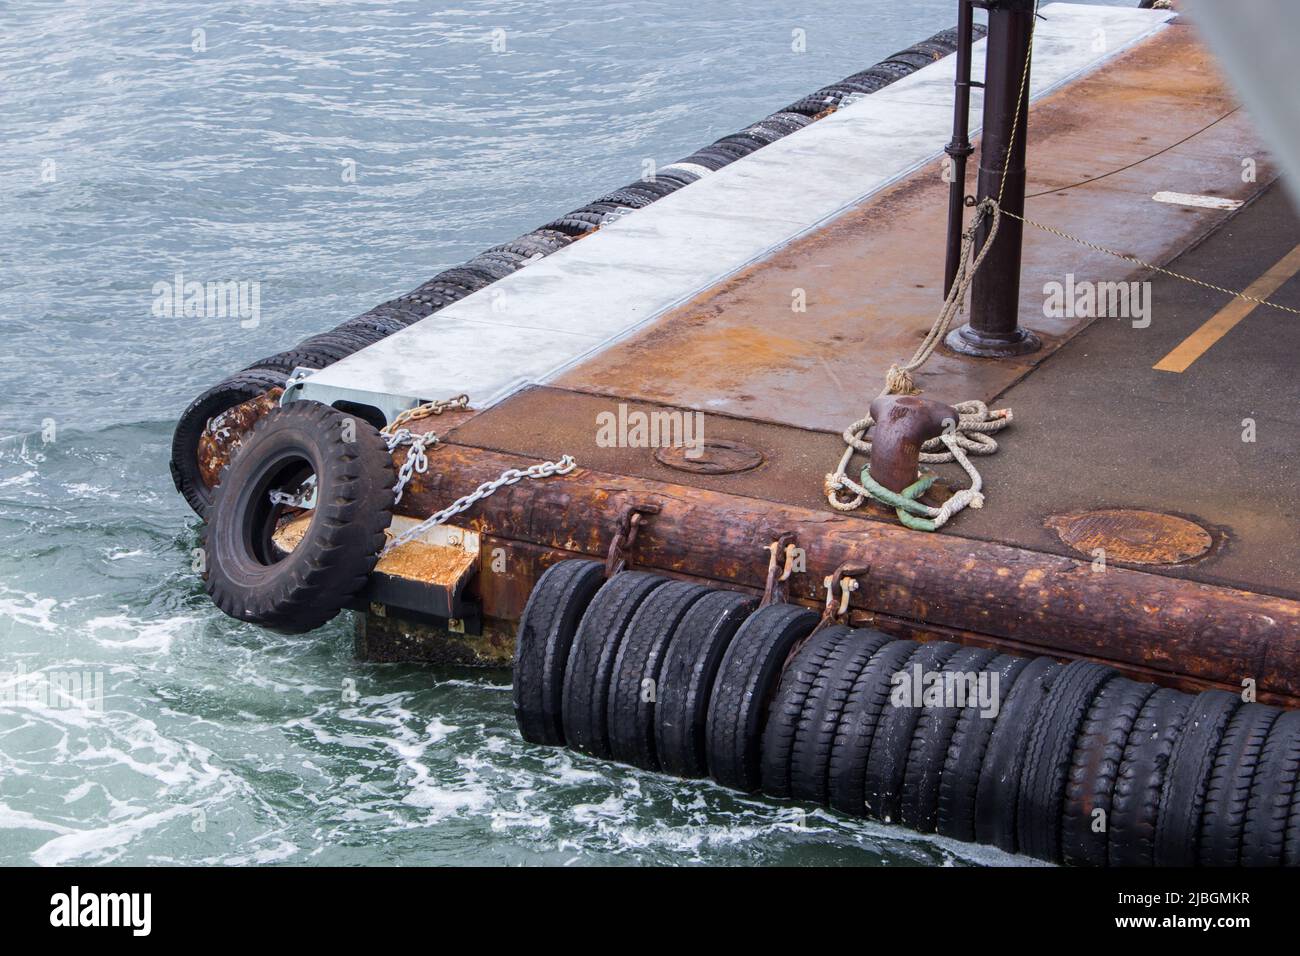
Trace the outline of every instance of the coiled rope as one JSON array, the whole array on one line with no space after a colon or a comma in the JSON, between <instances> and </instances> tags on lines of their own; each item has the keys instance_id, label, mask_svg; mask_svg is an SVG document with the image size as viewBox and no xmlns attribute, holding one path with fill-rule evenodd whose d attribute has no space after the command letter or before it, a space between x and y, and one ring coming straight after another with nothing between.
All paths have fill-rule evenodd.
<instances>
[{"instance_id":1,"label":"coiled rope","mask_svg":"<svg viewBox=\"0 0 1300 956\"><path fill-rule=\"evenodd\" d=\"M847 513L861 507L869 497L894 508L901 523L915 530L935 532L966 507L981 508L984 503L982 478L968 455L992 455L999 447L991 435L1012 423L1010 409L989 410L984 403L973 400L955 404L960 419L943 434L922 444L919 460L927 465L957 461L972 481L969 488L958 490L938 509L916 500L934 483L934 476L924 476L897 494L873 480L866 465L860 470L860 484L849 478L846 472L856 451L870 456L871 445L864 437L875 421L869 414L850 425L842 434L847 446L834 472L825 476L824 489L830 507ZM907 363L890 365L881 395L920 395L912 375L930 358L960 312L972 280L993 245L1001 221L1003 196L1010 166L1004 166L997 199L987 198L976 204L972 222L964 232L954 282L930 330ZM1019 86L1007 154L1011 153L1025 103L1039 3L1035 0L1024 67ZM977 253L972 256L977 229L985 216L990 216L989 234ZM847 490L854 496L846 500L841 495Z\"/></svg>"},{"instance_id":2,"label":"coiled rope","mask_svg":"<svg viewBox=\"0 0 1300 956\"><path fill-rule=\"evenodd\" d=\"M826 475L824 490L830 507L845 512L856 510L870 497L894 508L902 524L915 530L936 531L966 507L983 507L982 478L968 456L991 455L999 449L992 435L1012 423L1012 412L1008 409L991 410L982 402L973 400L955 404L959 419L945 433L922 444L919 460L927 464L957 462L971 479L971 487L957 491L938 508L916 501L934 482L933 475L920 479L899 494L888 490L872 479L866 466L860 472L860 484L846 474L856 451L869 456L873 446L864 436L875 423L870 413L848 426L843 433L846 448L834 472ZM1002 212L997 201L989 198L978 204L970 226L964 231L957 274L946 300L928 334L907 363L891 365L881 396L921 394L911 375L929 359L959 313L967 291L996 236ZM989 236L976 255L971 256L977 231L985 216L990 216Z\"/></svg>"}]
</instances>

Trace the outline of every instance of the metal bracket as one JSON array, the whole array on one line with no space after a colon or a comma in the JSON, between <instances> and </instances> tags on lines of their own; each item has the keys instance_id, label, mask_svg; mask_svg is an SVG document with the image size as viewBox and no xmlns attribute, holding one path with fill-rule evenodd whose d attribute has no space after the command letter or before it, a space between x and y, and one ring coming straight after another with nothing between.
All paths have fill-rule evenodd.
<instances>
[{"instance_id":1,"label":"metal bracket","mask_svg":"<svg viewBox=\"0 0 1300 956\"><path fill-rule=\"evenodd\" d=\"M640 527L646 522L647 517L660 512L661 506L655 503L630 505L624 512L620 520L619 527L610 545L607 555L605 573L607 578L626 570Z\"/></svg>"},{"instance_id":2,"label":"metal bracket","mask_svg":"<svg viewBox=\"0 0 1300 956\"><path fill-rule=\"evenodd\" d=\"M775 603L785 603L787 599L787 589L786 584L792 573L793 561L797 550L795 533L785 531L775 540L762 549L770 551L769 561L763 596L759 608ZM783 551L785 555L784 565L778 577L777 570L780 563L778 556Z\"/></svg>"},{"instance_id":3,"label":"metal bracket","mask_svg":"<svg viewBox=\"0 0 1300 956\"><path fill-rule=\"evenodd\" d=\"M858 578L870 573L870 564L854 565L846 563L837 568L834 573L823 580L827 592L822 616L813 633L817 632L840 621L848 614L850 599L853 592L859 589L860 585ZM841 592L837 601L836 597L837 588Z\"/></svg>"}]
</instances>

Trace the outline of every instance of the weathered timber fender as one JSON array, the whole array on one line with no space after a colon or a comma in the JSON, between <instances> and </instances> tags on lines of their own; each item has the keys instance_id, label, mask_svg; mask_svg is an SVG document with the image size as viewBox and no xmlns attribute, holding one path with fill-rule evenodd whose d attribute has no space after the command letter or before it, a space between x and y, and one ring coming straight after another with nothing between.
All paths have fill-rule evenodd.
<instances>
[{"instance_id":1,"label":"weathered timber fender","mask_svg":"<svg viewBox=\"0 0 1300 956\"><path fill-rule=\"evenodd\" d=\"M480 502L461 519L486 534L512 541L599 558L607 553L621 510L629 504L655 502L662 508L642 529L635 556L636 565L762 591L766 571L765 548L783 532L792 532L807 555L807 572L791 578L790 599L819 605L824 597L821 581L846 562L870 564L851 600L855 621L872 621L886 630L944 636L1019 653L1102 659L1131 676L1193 691L1215 686L1240 691L1244 679L1254 680L1260 699L1295 706L1300 702L1300 602L1115 567L1099 574L1085 561L948 535L929 535L870 520L781 505L674 484L578 469L568 475L504 488ZM508 467L526 467L528 459L446 443L435 450L436 465L403 496L400 513L422 518ZM514 619L520 609L484 607L487 615Z\"/></svg>"}]
</instances>

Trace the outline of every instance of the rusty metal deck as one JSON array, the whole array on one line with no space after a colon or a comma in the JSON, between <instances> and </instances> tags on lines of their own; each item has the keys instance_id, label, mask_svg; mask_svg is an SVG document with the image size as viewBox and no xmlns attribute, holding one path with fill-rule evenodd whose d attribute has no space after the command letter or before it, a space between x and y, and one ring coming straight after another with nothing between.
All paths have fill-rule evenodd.
<instances>
[{"instance_id":1,"label":"rusty metal deck","mask_svg":"<svg viewBox=\"0 0 1300 956\"><path fill-rule=\"evenodd\" d=\"M552 383L560 387L644 401L661 402L806 428L837 431L861 415L892 363L908 358L936 315L942 298L943 244L948 186L938 161L663 317L629 340L585 362ZM1160 265L1224 222L1227 212L1154 203L1150 197L1161 189L1247 200L1272 176L1261 143L1190 26L1177 23L1046 98L1031 109L1026 215ZM1086 320L1043 317L1043 283L1071 272L1080 280L1124 279L1137 271L1126 263L1028 227L1025 234L1021 306L1022 323L1038 331L1046 343L1042 352L994 364L941 351L923 371L919 383L930 397L947 402L997 395L1085 325ZM1243 158L1257 159L1257 182L1242 182ZM802 290L807 311L794 311L797 290Z\"/></svg>"},{"instance_id":2,"label":"rusty metal deck","mask_svg":"<svg viewBox=\"0 0 1300 956\"><path fill-rule=\"evenodd\" d=\"M586 467L827 511L820 484L843 448L838 430L862 414L891 363L906 358L931 322L938 303L946 190L937 165L917 173L659 319L640 333L577 366L551 386L528 389L458 427L454 442L540 458L573 453ZM1259 382L1250 355L1270 352L1269 337L1290 317L1256 312L1191 376L1152 371L1150 365L1227 300L1172 280L1157 280L1150 328L1106 320L1079 336L1091 319L1043 316L1044 284L1073 273L1078 281L1136 279L1142 270L1040 231L1026 229L1021 319L1044 336L1044 351L1017 359L985 360L938 352L917 379L929 396L946 401L1003 396L1018 416L998 456L981 461L990 487L988 507L962 516L945 532L1060 554L1075 554L1045 522L1055 514L1108 505L1187 513L1209 528L1215 543L1208 555L1189 563L1146 570L1285 596L1300 596L1300 551L1293 534L1300 483L1289 464L1296 428L1274 409L1297 389L1295 380ZM1188 25L1175 25L1042 101L1031 112L1029 215L1156 263L1168 263L1226 286L1242 288L1296 242L1295 223L1280 191L1264 192L1274 175L1258 138ZM664 407L702 411L706 437L743 443L763 454L762 466L735 474L688 473L663 464L653 448L603 447L597 440L596 417L622 405L646 411ZM1150 197L1163 190L1259 201L1241 213L1155 202ZM1251 410L1267 423L1255 445L1240 442L1241 425ZM791 310L796 288L806 293L807 312ZM1255 163L1255 183L1241 176L1246 157Z\"/></svg>"},{"instance_id":3,"label":"rusty metal deck","mask_svg":"<svg viewBox=\"0 0 1300 956\"><path fill-rule=\"evenodd\" d=\"M1197 333L1231 298L1170 279L1152 282L1151 322L1043 315L1047 283L1149 279L1128 263L1027 228L1020 318L1045 340L1042 352L1011 360L970 359L939 351L917 378L930 398L1004 400L1017 414L997 456L981 459L988 501L934 535L904 529L883 509L844 515L827 507L822 483L843 450L840 429L862 415L891 364L908 358L938 312L947 188L937 166L924 166L556 376L456 419L418 423L443 435L428 474L415 477L398 511L423 518L503 471L569 453L581 464L571 475L506 486L456 519L483 537L478 582L487 642L508 643L530 588L546 565L566 556L604 557L628 508L651 502L658 510L637 541L639 566L726 587L763 590L768 544L789 532L807 547L808 570L791 578L790 599L816 606L824 599L823 577L848 564L870 566L849 607L850 619L897 634L1109 662L1128 675L1189 689L1258 680L1261 701L1300 703L1300 545L1293 539L1300 481L1291 464L1300 430L1291 420L1300 389L1289 363L1300 329L1291 315L1255 308L1219 339ZM1300 307L1293 273L1300 270L1300 231L1258 138L1188 27L1177 23L1036 102L1031 112L1029 216L1230 288L1257 287L1267 273L1273 299ZM601 430L601 420L657 411L703 422L704 438L730 450L698 461ZM372 616L358 645L365 656L418 659L441 652L438 635L383 631ZM1214 196L1247 203L1239 210L1153 201L1159 191ZM1152 368L1177 347L1205 352L1180 373ZM1059 517L1102 507L1124 513L1091 518L1062 536ZM1178 564L1137 563L1154 537ZM966 484L955 466L938 467L949 485ZM1097 574L1095 547L1106 536L1105 574ZM1129 524L1131 509L1160 513ZM807 311L792 309L797 289L806 297ZM1191 523L1142 527L1182 516Z\"/></svg>"}]
</instances>

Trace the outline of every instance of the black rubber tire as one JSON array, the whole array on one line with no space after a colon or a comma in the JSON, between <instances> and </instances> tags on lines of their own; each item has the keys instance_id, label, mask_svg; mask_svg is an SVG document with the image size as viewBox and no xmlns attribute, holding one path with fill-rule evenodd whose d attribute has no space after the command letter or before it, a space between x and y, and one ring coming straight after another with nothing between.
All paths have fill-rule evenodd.
<instances>
[{"instance_id":1,"label":"black rubber tire","mask_svg":"<svg viewBox=\"0 0 1300 956\"><path fill-rule=\"evenodd\" d=\"M414 291L403 297L400 301L423 318L470 295L471 291L457 286L439 284L427 286Z\"/></svg>"},{"instance_id":2,"label":"black rubber tire","mask_svg":"<svg viewBox=\"0 0 1300 956\"><path fill-rule=\"evenodd\" d=\"M1242 866L1269 867L1282 866L1290 810L1300 771L1300 711L1287 711L1279 716L1271 728L1260 756L1258 769L1253 781L1244 822L1240 862Z\"/></svg>"},{"instance_id":3,"label":"black rubber tire","mask_svg":"<svg viewBox=\"0 0 1300 956\"><path fill-rule=\"evenodd\" d=\"M765 124L770 124L787 131L785 135L795 132L809 125L813 121L805 114L779 111L764 118L761 122Z\"/></svg>"},{"instance_id":4,"label":"black rubber tire","mask_svg":"<svg viewBox=\"0 0 1300 956\"><path fill-rule=\"evenodd\" d=\"M910 73L928 66L936 59L927 53L918 51L913 48L909 48L895 53L882 62L889 63L898 63L910 68Z\"/></svg>"},{"instance_id":5,"label":"black rubber tire","mask_svg":"<svg viewBox=\"0 0 1300 956\"><path fill-rule=\"evenodd\" d=\"M1218 749L1229 721L1242 703L1240 695L1211 689L1197 695L1192 702L1180 736L1171 755L1160 802L1154 858L1156 867L1194 866L1197 860L1200 824L1210 777Z\"/></svg>"},{"instance_id":6,"label":"black rubber tire","mask_svg":"<svg viewBox=\"0 0 1300 956\"><path fill-rule=\"evenodd\" d=\"M1133 726L1147 700L1156 689L1154 685L1137 682L1121 677L1109 681L1101 688L1080 728L1069 770L1061 819L1061 845L1063 862L1075 865L1105 866L1108 859L1108 836L1115 784ZM1094 815L1099 809L1105 815L1099 818ZM1103 829L1093 830L1099 822Z\"/></svg>"},{"instance_id":7,"label":"black rubber tire","mask_svg":"<svg viewBox=\"0 0 1300 956\"><path fill-rule=\"evenodd\" d=\"M712 778L721 785L744 792L756 792L760 787L762 735L770 703L790 653L816 626L819 616L797 605L774 604L757 610L741 625L723 658L711 695L706 730L707 761Z\"/></svg>"},{"instance_id":8,"label":"black rubber tire","mask_svg":"<svg viewBox=\"0 0 1300 956\"><path fill-rule=\"evenodd\" d=\"M851 82L860 90L867 93L873 93L883 88L891 83L893 78L883 75L879 72L874 72L867 70L852 75L846 78L846 82Z\"/></svg>"},{"instance_id":9,"label":"black rubber tire","mask_svg":"<svg viewBox=\"0 0 1300 956\"><path fill-rule=\"evenodd\" d=\"M868 95L880 88L874 78L866 78L856 79L852 77L847 77L826 88L826 92L832 92L839 95L841 105L851 97L855 98L862 95Z\"/></svg>"},{"instance_id":10,"label":"black rubber tire","mask_svg":"<svg viewBox=\"0 0 1300 956\"><path fill-rule=\"evenodd\" d=\"M1293 789L1291 804L1283 847L1282 865L1288 867L1300 867L1300 784Z\"/></svg>"},{"instance_id":11,"label":"black rubber tire","mask_svg":"<svg viewBox=\"0 0 1300 956\"><path fill-rule=\"evenodd\" d=\"M1133 726L1116 779L1108 828L1108 864L1114 866L1152 866L1161 795L1171 754L1178 739L1192 699L1191 695L1161 687L1149 697Z\"/></svg>"},{"instance_id":12,"label":"black rubber tire","mask_svg":"<svg viewBox=\"0 0 1300 956\"><path fill-rule=\"evenodd\" d=\"M697 181L701 175L684 169L664 167L656 172L657 181L675 183L678 189Z\"/></svg>"},{"instance_id":13,"label":"black rubber tire","mask_svg":"<svg viewBox=\"0 0 1300 956\"><path fill-rule=\"evenodd\" d=\"M915 67L910 64L890 58L874 65L864 72L880 75L889 79L890 83L905 78L915 72Z\"/></svg>"},{"instance_id":14,"label":"black rubber tire","mask_svg":"<svg viewBox=\"0 0 1300 956\"><path fill-rule=\"evenodd\" d=\"M1211 772L1202 813L1198 852L1199 866L1239 866L1245 814L1259 759L1271 727L1282 712L1276 708L1256 703L1247 703L1238 708L1228 724L1219 746Z\"/></svg>"},{"instance_id":15,"label":"black rubber tire","mask_svg":"<svg viewBox=\"0 0 1300 956\"><path fill-rule=\"evenodd\" d=\"M315 355L332 364L352 354L360 348L360 343L334 333L323 333L309 337L299 343L294 349L309 355Z\"/></svg>"},{"instance_id":16,"label":"black rubber tire","mask_svg":"<svg viewBox=\"0 0 1300 956\"><path fill-rule=\"evenodd\" d=\"M509 242L490 248L489 252L501 251L517 253L530 261L536 257L545 257L572 243L572 238L560 232L543 227Z\"/></svg>"},{"instance_id":17,"label":"black rubber tire","mask_svg":"<svg viewBox=\"0 0 1300 956\"><path fill-rule=\"evenodd\" d=\"M402 306L399 298L385 302L364 314L368 317L372 317L391 322L400 327L407 327L422 319L426 314L422 311L412 311Z\"/></svg>"},{"instance_id":18,"label":"black rubber tire","mask_svg":"<svg viewBox=\"0 0 1300 956\"><path fill-rule=\"evenodd\" d=\"M747 156L767 145L771 142L771 138L756 136L749 133L733 133L719 139L712 145L735 151L742 156Z\"/></svg>"},{"instance_id":19,"label":"black rubber tire","mask_svg":"<svg viewBox=\"0 0 1300 956\"><path fill-rule=\"evenodd\" d=\"M656 751L663 771L680 777L695 778L708 775L706 735L709 702L720 664L738 629L757 607L757 599L737 592L717 591L706 595L694 604L680 623L670 643L661 668L655 714L655 735Z\"/></svg>"},{"instance_id":20,"label":"black rubber tire","mask_svg":"<svg viewBox=\"0 0 1300 956\"><path fill-rule=\"evenodd\" d=\"M602 226L604 217L596 213L574 211L549 223L547 228L556 229L576 238L593 233Z\"/></svg>"},{"instance_id":21,"label":"black rubber tire","mask_svg":"<svg viewBox=\"0 0 1300 956\"><path fill-rule=\"evenodd\" d=\"M940 781L936 831L942 835L967 842L975 841L975 805L981 769L997 719L1020 673L1030 662L1029 658L1001 655L988 662L985 671L997 675L997 708L993 714L985 714L978 705L965 707L954 728Z\"/></svg>"},{"instance_id":22,"label":"black rubber tire","mask_svg":"<svg viewBox=\"0 0 1300 956\"><path fill-rule=\"evenodd\" d=\"M598 198L596 202L613 204L630 209L638 209L643 208L651 204L655 198L636 190L621 188Z\"/></svg>"},{"instance_id":23,"label":"black rubber tire","mask_svg":"<svg viewBox=\"0 0 1300 956\"><path fill-rule=\"evenodd\" d=\"M458 286L475 292L487 287L495 281L495 277L489 273L480 271L465 265L461 265L445 270L437 275L433 281L438 283Z\"/></svg>"},{"instance_id":24,"label":"black rubber tire","mask_svg":"<svg viewBox=\"0 0 1300 956\"><path fill-rule=\"evenodd\" d=\"M857 679L874 654L891 640L886 634L870 629L859 629L851 632L832 654L813 684L796 727L790 755L790 793L792 797L827 805L829 797L830 759L840 721Z\"/></svg>"},{"instance_id":25,"label":"black rubber tire","mask_svg":"<svg viewBox=\"0 0 1300 956\"><path fill-rule=\"evenodd\" d=\"M565 739L569 747L592 756L607 758L611 756L608 732L608 708L609 690L617 653L628 626L639 607L652 592L668 582L665 578L644 572L629 571L619 573L608 579L595 595L584 614L571 646L563 681L562 720Z\"/></svg>"},{"instance_id":26,"label":"black rubber tire","mask_svg":"<svg viewBox=\"0 0 1300 956\"><path fill-rule=\"evenodd\" d=\"M898 822L901 801L901 791L916 726L924 710L923 701L897 702L893 694L883 710L879 725L873 738L866 769L864 787L864 800L866 813L885 823ZM919 667L922 675L941 671L948 659L960 650L959 645L949 642L935 641L924 644L908 662L906 671L909 675Z\"/></svg>"},{"instance_id":27,"label":"black rubber tire","mask_svg":"<svg viewBox=\"0 0 1300 956\"><path fill-rule=\"evenodd\" d=\"M690 608L710 591L703 586L680 581L671 581L653 592L641 605L632 619L616 656L611 682L607 712L611 754L614 759L648 770L660 770L655 743L655 714L662 663L675 631Z\"/></svg>"},{"instance_id":28,"label":"black rubber tire","mask_svg":"<svg viewBox=\"0 0 1300 956\"><path fill-rule=\"evenodd\" d=\"M351 330L374 335L376 341L380 340L405 328L405 324L392 318L386 318L381 315L368 313L350 320L341 327Z\"/></svg>"},{"instance_id":29,"label":"black rubber tire","mask_svg":"<svg viewBox=\"0 0 1300 956\"><path fill-rule=\"evenodd\" d=\"M295 349L282 352L260 359L248 366L244 371L267 371L278 372L287 376L299 367L314 369L324 368L331 363L324 358L315 354L299 351Z\"/></svg>"},{"instance_id":30,"label":"black rubber tire","mask_svg":"<svg viewBox=\"0 0 1300 956\"><path fill-rule=\"evenodd\" d=\"M977 841L994 845L1008 852L1017 850L1017 811L1022 767L1030 733L1038 719L1042 704L1063 665L1049 658L1039 657L1034 659L1020 672L997 718L980 772L975 805L975 831Z\"/></svg>"},{"instance_id":31,"label":"black rubber tire","mask_svg":"<svg viewBox=\"0 0 1300 956\"><path fill-rule=\"evenodd\" d=\"M955 38L951 41L945 36L938 35L918 42L907 48L908 51L925 55L931 63L940 60L955 51Z\"/></svg>"},{"instance_id":32,"label":"black rubber tire","mask_svg":"<svg viewBox=\"0 0 1300 956\"><path fill-rule=\"evenodd\" d=\"M712 171L716 171L731 163L735 158L732 154L709 147L704 147L677 162L700 166Z\"/></svg>"},{"instance_id":33,"label":"black rubber tire","mask_svg":"<svg viewBox=\"0 0 1300 956\"><path fill-rule=\"evenodd\" d=\"M745 158L761 146L762 144L756 141L742 138L738 139L733 133L732 135L716 141L709 145L709 149L720 151L733 157L733 161Z\"/></svg>"},{"instance_id":34,"label":"black rubber tire","mask_svg":"<svg viewBox=\"0 0 1300 956\"><path fill-rule=\"evenodd\" d=\"M887 643L870 658L854 682L837 727L830 758L828 799L830 806L839 811L859 817L866 816L865 795L865 775L873 739L890 696L892 678L923 646L914 641L900 640Z\"/></svg>"},{"instance_id":35,"label":"black rubber tire","mask_svg":"<svg viewBox=\"0 0 1300 956\"><path fill-rule=\"evenodd\" d=\"M461 268L471 273L487 277L490 283L504 278L515 272L517 267L492 257L486 257L479 255L467 261Z\"/></svg>"},{"instance_id":36,"label":"black rubber tire","mask_svg":"<svg viewBox=\"0 0 1300 956\"><path fill-rule=\"evenodd\" d=\"M800 648L784 669L763 730L760 769L760 785L763 792L774 797L787 798L791 796L790 773L791 754L798 725L808 697L832 654L841 647L851 632L850 628L838 625L825 628L812 635Z\"/></svg>"},{"instance_id":37,"label":"black rubber tire","mask_svg":"<svg viewBox=\"0 0 1300 956\"><path fill-rule=\"evenodd\" d=\"M1017 845L1020 852L1049 862L1059 862L1061 854L1061 817L1074 747L1085 719L1097 694L1106 682L1119 676L1114 669L1093 662L1080 660L1068 663L1056 677L1027 739L1017 806Z\"/></svg>"},{"instance_id":38,"label":"black rubber tire","mask_svg":"<svg viewBox=\"0 0 1300 956\"><path fill-rule=\"evenodd\" d=\"M784 137L793 128L765 121L761 121L750 125L736 134L756 141L764 145L768 145Z\"/></svg>"},{"instance_id":39,"label":"black rubber tire","mask_svg":"<svg viewBox=\"0 0 1300 956\"><path fill-rule=\"evenodd\" d=\"M643 195L653 202L671 193L680 188L680 184L669 180L664 181L639 179L620 188L619 192L629 192Z\"/></svg>"},{"instance_id":40,"label":"black rubber tire","mask_svg":"<svg viewBox=\"0 0 1300 956\"><path fill-rule=\"evenodd\" d=\"M815 93L805 97L785 107L782 112L801 114L813 120L829 110L833 110L838 107L839 97L826 94Z\"/></svg>"},{"instance_id":41,"label":"black rubber tire","mask_svg":"<svg viewBox=\"0 0 1300 956\"><path fill-rule=\"evenodd\" d=\"M275 387L282 387L287 379L283 373L263 370L245 370L206 390L191 402L179 417L173 434L169 467L176 489L199 517L206 520L212 504L213 490L205 484L199 471L198 448L203 432L212 418Z\"/></svg>"},{"instance_id":42,"label":"black rubber tire","mask_svg":"<svg viewBox=\"0 0 1300 956\"><path fill-rule=\"evenodd\" d=\"M949 748L956 725L970 697L966 697L961 704L944 702L938 706L926 704L915 727L901 791L899 818L902 825L922 833L933 833L937 825L940 786ZM978 700L979 674L996 655L995 650L963 647L951 656L942 669L943 673L951 675L973 674L976 682L970 689Z\"/></svg>"},{"instance_id":43,"label":"black rubber tire","mask_svg":"<svg viewBox=\"0 0 1300 956\"><path fill-rule=\"evenodd\" d=\"M384 441L370 425L319 403L300 401L273 410L257 422L241 450L223 472L204 535L206 590L218 607L232 617L291 633L306 632L327 622L365 587L383 545L393 506L394 469ZM318 501L308 531L294 550L286 555L271 546L270 535L284 506L269 503L269 491L299 482L305 466L317 475Z\"/></svg>"},{"instance_id":44,"label":"black rubber tire","mask_svg":"<svg viewBox=\"0 0 1300 956\"><path fill-rule=\"evenodd\" d=\"M516 252L511 252L498 247L478 255L472 262L488 262L497 263L515 272L527 264L528 258Z\"/></svg>"},{"instance_id":45,"label":"black rubber tire","mask_svg":"<svg viewBox=\"0 0 1300 956\"><path fill-rule=\"evenodd\" d=\"M522 737L533 743L558 746L565 744L562 718L563 678L569 652L583 614L605 579L603 563L571 558L557 562L541 575L530 594L518 627L513 672L512 697L516 719Z\"/></svg>"}]
</instances>

